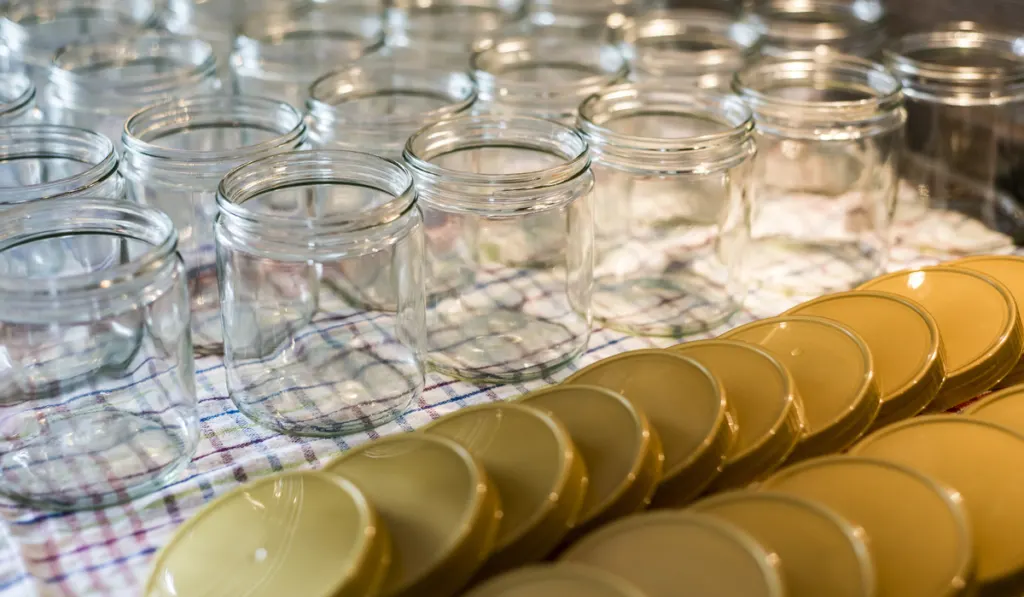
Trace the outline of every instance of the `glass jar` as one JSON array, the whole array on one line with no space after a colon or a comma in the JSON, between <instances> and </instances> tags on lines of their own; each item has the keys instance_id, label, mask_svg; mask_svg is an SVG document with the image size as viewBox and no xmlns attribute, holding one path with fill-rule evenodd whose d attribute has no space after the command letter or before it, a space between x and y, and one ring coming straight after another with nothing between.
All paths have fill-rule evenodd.
<instances>
[{"instance_id":1,"label":"glass jar","mask_svg":"<svg viewBox=\"0 0 1024 597\"><path fill-rule=\"evenodd\" d=\"M751 179L754 151L752 114L739 98L699 91L678 90L674 86L629 84L612 87L587 99L581 106L578 127L591 148L596 185L594 194L596 263L594 276L593 315L608 326L636 334L676 336L713 329L739 309L747 294L740 267L750 241Z\"/></svg>"},{"instance_id":2,"label":"glass jar","mask_svg":"<svg viewBox=\"0 0 1024 597\"><path fill-rule=\"evenodd\" d=\"M1012 237L1017 244L1024 243L1024 70L1023 36L987 30L973 23L956 23L938 30L908 35L896 41L886 53L887 63L903 84L908 120L903 175L928 207L962 212ZM934 240L950 240L948 234Z\"/></svg>"},{"instance_id":3,"label":"glass jar","mask_svg":"<svg viewBox=\"0 0 1024 597\"><path fill-rule=\"evenodd\" d=\"M118 172L118 159L112 142L103 135L79 128L40 124L0 127L0 209L31 201L66 197L87 196L118 199L123 197L124 189L122 178Z\"/></svg>"},{"instance_id":4,"label":"glass jar","mask_svg":"<svg viewBox=\"0 0 1024 597\"><path fill-rule=\"evenodd\" d=\"M216 75L216 65L210 44L195 39L155 33L146 33L138 35L116 36L103 41L89 40L64 46L55 55L49 74L49 80L43 95L44 112L51 122L82 127L102 133L119 145L125 121L137 110L159 101L219 90L220 82Z\"/></svg>"},{"instance_id":5,"label":"glass jar","mask_svg":"<svg viewBox=\"0 0 1024 597\"><path fill-rule=\"evenodd\" d=\"M32 202L12 208L0 221L0 396L0 493L36 508L73 509L103 506L124 501L161 487L191 460L198 442L199 423L183 267L177 255L175 230L168 217L156 210L122 201L75 197Z\"/></svg>"},{"instance_id":6,"label":"glass jar","mask_svg":"<svg viewBox=\"0 0 1024 597\"><path fill-rule=\"evenodd\" d=\"M446 54L450 57L461 56L465 60L457 70L465 70L474 43L493 37L497 32L520 27L526 14L526 0L443 0L428 2L412 0L394 0L387 12L387 33L389 45L414 50L408 57L423 63L441 66L434 59L437 54ZM453 66L451 59L445 65Z\"/></svg>"},{"instance_id":7,"label":"glass jar","mask_svg":"<svg viewBox=\"0 0 1024 597\"><path fill-rule=\"evenodd\" d=\"M271 97L301 108L309 94L310 84L328 71L338 69L379 48L384 45L383 14L355 10L327 9L307 7L284 18L268 13L249 19L242 28L241 34L235 41L235 49L231 57L232 79L236 93Z\"/></svg>"},{"instance_id":8,"label":"glass jar","mask_svg":"<svg viewBox=\"0 0 1024 597\"><path fill-rule=\"evenodd\" d=\"M583 39L552 36L533 38L524 37L503 39L474 54L472 61L473 74L478 86L480 111L501 114L519 114L555 120L571 126L575 123L576 110L584 99L606 87L623 80L628 72L628 65L620 50L616 46Z\"/></svg>"},{"instance_id":9,"label":"glass jar","mask_svg":"<svg viewBox=\"0 0 1024 597\"><path fill-rule=\"evenodd\" d=\"M790 52L841 53L870 58L876 57L886 42L884 31L885 8L881 0L748 0L744 5L744 20L760 33L763 39L761 54L772 56L780 56Z\"/></svg>"},{"instance_id":10,"label":"glass jar","mask_svg":"<svg viewBox=\"0 0 1024 597\"><path fill-rule=\"evenodd\" d=\"M536 0L530 3L528 20L533 28L543 30L549 29L558 31L562 34L598 42L613 43L620 41L624 27L630 18L643 13L647 3L643 0Z\"/></svg>"},{"instance_id":11,"label":"glass jar","mask_svg":"<svg viewBox=\"0 0 1024 597\"><path fill-rule=\"evenodd\" d=\"M624 29L622 48L630 63L632 80L639 82L654 82L670 79L687 86L729 91L733 75L746 64L757 51L760 38L758 32L748 24L739 21L728 13L713 10L682 9L651 11L628 21Z\"/></svg>"},{"instance_id":12,"label":"glass jar","mask_svg":"<svg viewBox=\"0 0 1024 597\"><path fill-rule=\"evenodd\" d=\"M754 176L756 190L755 211L752 226L753 245L745 268L758 284L783 290L792 296L812 296L848 289L884 272L887 263L898 179L898 161L906 116L899 82L883 66L853 56L794 54L786 60L766 60L740 71L734 82L735 90L753 110L758 151Z\"/></svg>"},{"instance_id":13,"label":"glass jar","mask_svg":"<svg viewBox=\"0 0 1024 597\"><path fill-rule=\"evenodd\" d=\"M300 113L288 104L260 97L203 95L156 104L134 114L124 126L122 171L126 181L128 199L153 206L169 214L178 229L180 240L179 249L185 265L191 302L193 339L195 346L205 352L219 354L222 349L222 340L213 224L218 211L216 199L217 186L224 175L237 166L273 153L303 148L306 140L306 130Z\"/></svg>"},{"instance_id":14,"label":"glass jar","mask_svg":"<svg viewBox=\"0 0 1024 597\"><path fill-rule=\"evenodd\" d=\"M373 427L401 415L420 394L424 381L422 361L424 341L423 232L412 177L400 163L365 153L329 150L282 153L245 164L226 175L219 188L216 233L224 327L225 357L228 391L240 411L263 425L290 435L332 436ZM391 305L369 305L363 292L386 288Z\"/></svg>"},{"instance_id":15,"label":"glass jar","mask_svg":"<svg viewBox=\"0 0 1024 597\"><path fill-rule=\"evenodd\" d=\"M424 126L457 115L469 109L476 99L475 85L468 74L445 68L406 65L392 57L371 58L354 67L327 74L312 85L307 106L311 141L316 147L364 151L399 160L408 137Z\"/></svg>"},{"instance_id":16,"label":"glass jar","mask_svg":"<svg viewBox=\"0 0 1024 597\"><path fill-rule=\"evenodd\" d=\"M542 376L569 363L585 350L590 334L593 278L593 226L591 198L594 185L587 144L573 128L551 121L528 117L462 116L425 127L410 138L404 156L416 179L426 228L427 285L430 290L427 311L427 343L429 363L443 373L480 382L513 382ZM556 242L549 242L542 262L530 259L537 251L533 234L538 222L560 233Z\"/></svg>"},{"instance_id":17,"label":"glass jar","mask_svg":"<svg viewBox=\"0 0 1024 597\"><path fill-rule=\"evenodd\" d=\"M0 71L0 126L5 126L38 122L39 116L36 106L36 89L30 78L23 72L12 70Z\"/></svg>"}]
</instances>

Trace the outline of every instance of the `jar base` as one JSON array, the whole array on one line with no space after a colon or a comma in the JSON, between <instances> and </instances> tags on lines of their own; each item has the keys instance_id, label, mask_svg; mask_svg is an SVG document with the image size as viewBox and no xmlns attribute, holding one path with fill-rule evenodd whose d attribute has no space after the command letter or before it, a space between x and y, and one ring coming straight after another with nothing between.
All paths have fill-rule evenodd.
<instances>
[{"instance_id":1,"label":"jar base","mask_svg":"<svg viewBox=\"0 0 1024 597\"><path fill-rule=\"evenodd\" d=\"M825 294L849 290L883 273L887 251L864 247L862 243L854 241L803 241L778 237L764 237L754 240L744 264L743 275L750 287L780 292L792 298L809 299Z\"/></svg>"},{"instance_id":2,"label":"jar base","mask_svg":"<svg viewBox=\"0 0 1024 597\"><path fill-rule=\"evenodd\" d=\"M720 325L738 311L742 301L735 300L725 288L697 275L686 275L673 277L646 277L608 278L596 280L593 298L593 312L596 319L609 328L636 335L677 337L710 331Z\"/></svg>"}]
</instances>

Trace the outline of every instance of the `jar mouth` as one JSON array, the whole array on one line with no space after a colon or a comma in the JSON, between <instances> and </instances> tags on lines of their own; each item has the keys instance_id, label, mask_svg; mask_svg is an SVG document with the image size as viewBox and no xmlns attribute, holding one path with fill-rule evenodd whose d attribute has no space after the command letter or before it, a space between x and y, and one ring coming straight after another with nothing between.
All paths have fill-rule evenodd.
<instances>
[{"instance_id":1,"label":"jar mouth","mask_svg":"<svg viewBox=\"0 0 1024 597\"><path fill-rule=\"evenodd\" d=\"M66 178L26 186L0 187L0 205L33 201L39 199L49 200L73 193L80 194L117 174L118 161L113 142L101 134L69 126L35 124L0 127L0 162L31 159L54 159L81 164L81 170Z\"/></svg>"},{"instance_id":2,"label":"jar mouth","mask_svg":"<svg viewBox=\"0 0 1024 597\"><path fill-rule=\"evenodd\" d=\"M434 39L467 44L507 26L521 21L526 14L526 3L522 0L475 0L468 2L445 0L423 4L410 0L396 0L388 10L387 25L392 37L402 37L415 40L430 40Z\"/></svg>"},{"instance_id":3,"label":"jar mouth","mask_svg":"<svg viewBox=\"0 0 1024 597\"><path fill-rule=\"evenodd\" d=\"M747 16L747 20L766 37L797 42L825 44L844 40L880 26L885 14L883 4L878 0L762 0L754 3L751 11Z\"/></svg>"},{"instance_id":4,"label":"jar mouth","mask_svg":"<svg viewBox=\"0 0 1024 597\"><path fill-rule=\"evenodd\" d=\"M11 208L0 222L0 255L27 243L67 236L96 234L135 240L146 244L149 248L140 254L123 257L117 263L55 278L51 276L19 276L9 271L0 277L0 291L4 301L26 301L30 304L41 301L70 298L85 293L117 293L123 284L143 282L158 274L169 261L176 260L177 234L170 217L157 209L125 201L85 197L75 197L32 202Z\"/></svg>"},{"instance_id":5,"label":"jar mouth","mask_svg":"<svg viewBox=\"0 0 1024 597\"><path fill-rule=\"evenodd\" d=\"M36 90L30 78L22 73L9 72L0 74L0 122L8 121L19 116L33 107L36 97Z\"/></svg>"},{"instance_id":6,"label":"jar mouth","mask_svg":"<svg viewBox=\"0 0 1024 597\"><path fill-rule=\"evenodd\" d=\"M655 11L629 21L624 30L624 44L634 64L648 72L658 74L682 72L695 74L711 70L718 71L739 70L756 51L760 40L760 33L747 23L737 21L728 14L712 10L682 9Z\"/></svg>"},{"instance_id":7,"label":"jar mouth","mask_svg":"<svg viewBox=\"0 0 1024 597\"><path fill-rule=\"evenodd\" d=\"M489 98L501 98L530 96L548 98L555 94L588 95L628 75L628 63L619 49L609 44L590 42L581 38L521 37L501 40L474 54L471 59L471 69L483 95ZM544 76L544 70L579 75L567 81L551 81L551 76Z\"/></svg>"},{"instance_id":8,"label":"jar mouth","mask_svg":"<svg viewBox=\"0 0 1024 597\"><path fill-rule=\"evenodd\" d=\"M307 236L322 231L337 233L355 232L393 222L413 207L416 197L412 176L403 165L395 161L367 153L343 150L311 150L275 154L239 166L224 176L219 186L217 202L223 216L248 224L271 225L278 229L292 230L297 235ZM364 192L358 201L346 201L339 205L332 201L320 201L316 195L315 186L345 185L378 192L374 197ZM305 187L311 187L310 194L304 198L301 215L287 212L271 195L275 191ZM287 201L284 208L292 207Z\"/></svg>"}]
</instances>

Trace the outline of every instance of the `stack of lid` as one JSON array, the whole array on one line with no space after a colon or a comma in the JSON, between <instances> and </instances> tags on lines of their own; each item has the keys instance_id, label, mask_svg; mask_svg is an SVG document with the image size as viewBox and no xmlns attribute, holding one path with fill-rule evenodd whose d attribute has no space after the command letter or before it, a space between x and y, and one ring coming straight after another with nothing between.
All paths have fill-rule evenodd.
<instances>
[{"instance_id":1,"label":"stack of lid","mask_svg":"<svg viewBox=\"0 0 1024 597\"><path fill-rule=\"evenodd\" d=\"M1024 386L1005 389L970 406L966 417L914 414L945 411L1023 373L1024 336L1015 298L1024 299L1024 259L992 256L886 275L850 292L829 295L730 331L719 338L621 354L582 368L562 383L509 402L470 407L444 417L416 432L380 439L344 453L318 472L290 473L246 485L212 503L183 527L157 557L146 595L454 596L467 589L472 597L668 597L686 593L710 597L899 596L1020 595L1024 591Z\"/></svg>"}]
</instances>

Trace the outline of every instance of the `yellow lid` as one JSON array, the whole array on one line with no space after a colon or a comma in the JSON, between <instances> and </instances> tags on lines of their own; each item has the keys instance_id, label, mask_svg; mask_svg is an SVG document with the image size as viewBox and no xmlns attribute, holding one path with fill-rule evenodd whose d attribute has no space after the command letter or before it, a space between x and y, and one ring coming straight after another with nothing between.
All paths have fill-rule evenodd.
<instances>
[{"instance_id":1,"label":"yellow lid","mask_svg":"<svg viewBox=\"0 0 1024 597\"><path fill-rule=\"evenodd\" d=\"M997 384L995 385L993 389L998 390L1006 389L1024 383L1024 363L1020 363L1005 377Z\"/></svg>"},{"instance_id":2,"label":"yellow lid","mask_svg":"<svg viewBox=\"0 0 1024 597\"><path fill-rule=\"evenodd\" d=\"M594 386L559 385L528 394L522 398L524 404L550 412L565 426L587 467L589 484L578 524L598 524L633 513L647 506L661 477L664 457L660 440L643 413L631 402L619 394Z\"/></svg>"},{"instance_id":3,"label":"yellow lid","mask_svg":"<svg viewBox=\"0 0 1024 597\"><path fill-rule=\"evenodd\" d=\"M853 452L864 456L880 458L914 468L948 486L961 495L973 530L978 569L978 581L982 588L982 594L1024 594L1024 487L1024 437L998 425L968 417L944 415L934 415L913 419L882 429L855 446Z\"/></svg>"},{"instance_id":4,"label":"yellow lid","mask_svg":"<svg viewBox=\"0 0 1024 597\"><path fill-rule=\"evenodd\" d=\"M706 340L680 344L672 347L672 351L698 361L720 380L725 393L728 407L737 426L736 437L728 454L722 473L715 479L710 489L716 491L743 486L773 471L784 462L793 450L803 433L802 409L794 381L788 370L773 356L759 346L743 342L726 340Z\"/></svg>"},{"instance_id":5,"label":"yellow lid","mask_svg":"<svg viewBox=\"0 0 1024 597\"><path fill-rule=\"evenodd\" d=\"M663 481L653 499L660 505L683 505L698 496L720 472L733 439L735 429L728 423L725 395L718 381L701 365L692 359L658 349L648 349L622 353L591 364L572 375L563 383L567 385L589 385L602 387L625 396L647 415L662 441L665 457Z\"/></svg>"},{"instance_id":6,"label":"yellow lid","mask_svg":"<svg viewBox=\"0 0 1024 597\"><path fill-rule=\"evenodd\" d=\"M786 494L769 492L735 491L702 500L693 505L693 510L718 517L744 530L769 551L778 556L780 570L788 597L874 597L876 581L874 569L862 530L817 503Z\"/></svg>"},{"instance_id":7,"label":"yellow lid","mask_svg":"<svg viewBox=\"0 0 1024 597\"><path fill-rule=\"evenodd\" d=\"M271 597L294 594L321 597L369 597L378 596L391 560L391 546L387 531L363 493L347 480L319 472L296 472L264 478L242 486L213 501L180 527L170 542L157 554L145 593L146 597L166 597L189 595Z\"/></svg>"},{"instance_id":8,"label":"yellow lid","mask_svg":"<svg viewBox=\"0 0 1024 597\"><path fill-rule=\"evenodd\" d=\"M918 302L935 318L941 336L946 370L946 381L928 411L940 411L951 408L991 388L1010 372L1017 363L1024 348L1024 337L1015 303L1008 289L994 279L982 273L958 268L937 266L897 272L867 282L861 288L895 293Z\"/></svg>"},{"instance_id":9,"label":"yellow lid","mask_svg":"<svg viewBox=\"0 0 1024 597\"><path fill-rule=\"evenodd\" d=\"M544 565L527 567L503 574L467 593L464 597L647 597L634 586L623 579L593 567L563 563L556 565Z\"/></svg>"},{"instance_id":10,"label":"yellow lid","mask_svg":"<svg viewBox=\"0 0 1024 597\"><path fill-rule=\"evenodd\" d=\"M949 267L968 269L988 275L1004 285L1010 292L1019 310L1024 301L1024 257L1013 255L977 255L945 263Z\"/></svg>"},{"instance_id":11,"label":"yellow lid","mask_svg":"<svg viewBox=\"0 0 1024 597\"><path fill-rule=\"evenodd\" d=\"M635 515L608 525L590 534L568 549L561 560L596 567L621 577L635 585L648 597L678 597L683 594L705 597L780 597L784 594L782 581L774 557L748 535L735 527L712 516L688 511L663 511Z\"/></svg>"},{"instance_id":12,"label":"yellow lid","mask_svg":"<svg viewBox=\"0 0 1024 597\"><path fill-rule=\"evenodd\" d=\"M1024 385L1017 385L996 392L969 406L964 412L974 418L997 424L1024 435Z\"/></svg>"},{"instance_id":13,"label":"yellow lid","mask_svg":"<svg viewBox=\"0 0 1024 597\"><path fill-rule=\"evenodd\" d=\"M966 515L959 497L925 476L911 469L883 461L845 456L828 456L806 461L783 469L763 482L761 488L791 494L820 503L862 529L875 565L878 597L965 597L974 574L973 545Z\"/></svg>"},{"instance_id":14,"label":"yellow lid","mask_svg":"<svg viewBox=\"0 0 1024 597\"><path fill-rule=\"evenodd\" d=\"M918 304L908 298L889 293L873 291L849 291L825 296L802 304L791 310L786 314L820 316L839 322L860 336L872 354L876 379L881 395L881 406L874 425L878 427L915 415L926 407L936 397L945 378L939 331L934 318Z\"/></svg>"},{"instance_id":15,"label":"yellow lid","mask_svg":"<svg viewBox=\"0 0 1024 597\"><path fill-rule=\"evenodd\" d=\"M874 368L871 354L861 338L842 324L819 317L784 315L747 324L724 334L723 339L739 340L762 346L777 357L788 368L794 379L803 404L804 420L804 434L790 459L795 460L843 450L855 441L870 427L879 409L880 395L874 377Z\"/></svg>"},{"instance_id":16,"label":"yellow lid","mask_svg":"<svg viewBox=\"0 0 1024 597\"><path fill-rule=\"evenodd\" d=\"M577 522L586 492L588 480L585 465L565 427L548 412L522 404L508 403L493 403L462 409L439 419L424 427L422 431L427 434L443 436L460 443L483 465L494 482L501 496L504 513L494 552L483 573L490 575L507 568L542 559L562 541Z\"/></svg>"},{"instance_id":17,"label":"yellow lid","mask_svg":"<svg viewBox=\"0 0 1024 597\"><path fill-rule=\"evenodd\" d=\"M406 433L373 441L352 449L326 464L324 470L347 477L360 488L378 511L392 538L394 558L381 593L382 597L418 597L422 595L451 595L463 587L480 567L493 548L502 514L498 492L482 467L462 446L444 438L415 433ZM300 594L296 591L279 594Z\"/></svg>"}]
</instances>

